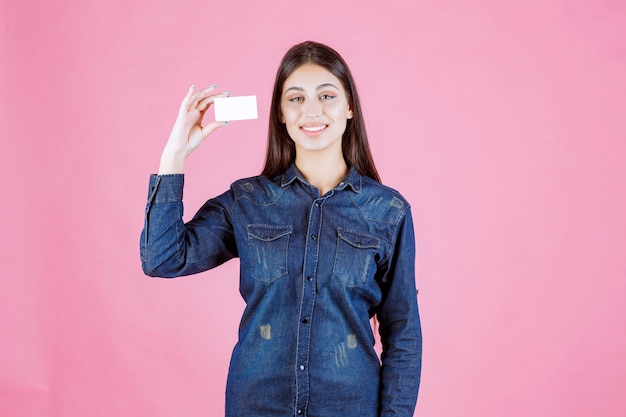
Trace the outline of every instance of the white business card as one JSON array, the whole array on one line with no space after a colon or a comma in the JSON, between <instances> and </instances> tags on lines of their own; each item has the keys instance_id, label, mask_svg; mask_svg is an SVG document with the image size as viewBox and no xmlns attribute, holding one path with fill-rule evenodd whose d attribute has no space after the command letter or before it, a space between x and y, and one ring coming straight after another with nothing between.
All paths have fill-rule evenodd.
<instances>
[{"instance_id":1,"label":"white business card","mask_svg":"<svg viewBox=\"0 0 626 417\"><path fill-rule=\"evenodd\" d=\"M216 121L227 121L240 120L257 119L258 117L256 95L252 95L250 96L222 97L215 98L214 102L215 118Z\"/></svg>"}]
</instances>

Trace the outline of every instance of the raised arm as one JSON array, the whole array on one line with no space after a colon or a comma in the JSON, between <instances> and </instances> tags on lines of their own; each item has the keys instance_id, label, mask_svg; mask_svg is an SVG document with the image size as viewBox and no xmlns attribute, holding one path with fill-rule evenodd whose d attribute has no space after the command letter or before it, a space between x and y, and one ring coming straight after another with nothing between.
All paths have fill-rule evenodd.
<instances>
[{"instance_id":1,"label":"raised arm","mask_svg":"<svg viewBox=\"0 0 626 417\"><path fill-rule=\"evenodd\" d=\"M202 121L205 113L216 97L227 96L228 93L214 94L215 85L196 92L191 87L180 105L179 112L167 143L162 153L158 175L151 175L150 180L144 227L141 234L140 251L143 271L148 275L163 277L173 277L192 274L212 268L238 255L227 207L232 206L232 197L229 192L207 202L187 225L182 221L183 209L182 197L184 180L183 173L186 158L213 132L226 122L211 122L202 127Z\"/></svg>"}]
</instances>

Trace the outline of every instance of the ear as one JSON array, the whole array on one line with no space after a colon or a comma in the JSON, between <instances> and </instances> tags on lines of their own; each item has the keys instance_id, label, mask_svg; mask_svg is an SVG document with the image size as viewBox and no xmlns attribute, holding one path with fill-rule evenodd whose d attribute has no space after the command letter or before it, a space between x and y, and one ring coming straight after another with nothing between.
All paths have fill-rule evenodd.
<instances>
[{"instance_id":1,"label":"ear","mask_svg":"<svg viewBox=\"0 0 626 417\"><path fill-rule=\"evenodd\" d=\"M353 117L353 111L351 107L349 107L348 110L347 115L347 119L352 119Z\"/></svg>"}]
</instances>

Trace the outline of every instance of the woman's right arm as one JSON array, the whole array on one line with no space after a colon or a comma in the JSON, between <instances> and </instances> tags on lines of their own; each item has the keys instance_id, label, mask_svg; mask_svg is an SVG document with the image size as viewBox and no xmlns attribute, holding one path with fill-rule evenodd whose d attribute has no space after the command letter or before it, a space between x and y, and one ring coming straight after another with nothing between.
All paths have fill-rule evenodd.
<instances>
[{"instance_id":1,"label":"woman's right arm","mask_svg":"<svg viewBox=\"0 0 626 417\"><path fill-rule=\"evenodd\" d=\"M162 153L158 174L162 175L169 174L182 174L187 157L214 131L228 123L214 121L202 126L202 120L207 110L213 104L215 97L226 97L229 93L212 94L217 85L212 85L195 93L193 84L181 103L177 118L171 132L167 143Z\"/></svg>"},{"instance_id":2,"label":"woman's right arm","mask_svg":"<svg viewBox=\"0 0 626 417\"><path fill-rule=\"evenodd\" d=\"M181 103L177 118L165 148L162 153L158 175L151 175L143 230L141 235L140 250L142 266L145 273L150 276L171 277L193 274L216 266L237 255L227 207L231 207L232 197L228 192L217 198L208 201L188 224L182 223L183 205L182 200L184 176L182 175L186 159L202 142L212 132L226 123L224 122L211 122L202 127L203 116L212 103L215 97L225 96L229 93L213 94L215 85L194 93L193 85Z\"/></svg>"}]
</instances>

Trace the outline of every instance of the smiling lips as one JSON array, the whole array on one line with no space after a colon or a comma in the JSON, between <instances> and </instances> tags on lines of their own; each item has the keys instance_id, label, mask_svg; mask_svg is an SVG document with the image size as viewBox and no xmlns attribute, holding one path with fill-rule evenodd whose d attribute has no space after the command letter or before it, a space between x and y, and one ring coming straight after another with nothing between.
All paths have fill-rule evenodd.
<instances>
[{"instance_id":1,"label":"smiling lips","mask_svg":"<svg viewBox=\"0 0 626 417\"><path fill-rule=\"evenodd\" d=\"M307 136L317 136L321 134L328 126L329 125L318 125L314 126L302 126L301 128Z\"/></svg>"}]
</instances>

